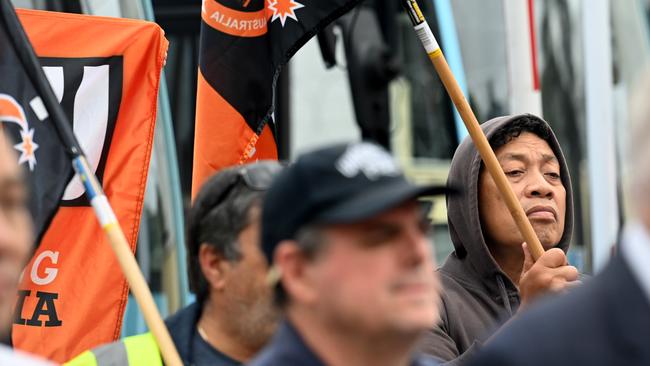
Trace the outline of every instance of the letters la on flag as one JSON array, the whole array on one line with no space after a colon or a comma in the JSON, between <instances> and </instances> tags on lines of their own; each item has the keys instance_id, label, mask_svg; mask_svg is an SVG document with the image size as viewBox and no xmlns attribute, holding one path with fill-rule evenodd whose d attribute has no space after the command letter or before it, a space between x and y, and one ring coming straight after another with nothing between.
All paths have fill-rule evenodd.
<instances>
[{"instance_id":1,"label":"letters la on flag","mask_svg":"<svg viewBox=\"0 0 650 366\"><path fill-rule=\"evenodd\" d=\"M200 48L192 191L194 195L209 176L224 167L252 160L277 158L277 151L273 134L268 126L273 110L275 84L281 69L291 56L322 28L358 4L362 0L203 0Z\"/></svg>"},{"instance_id":2,"label":"letters la on flag","mask_svg":"<svg viewBox=\"0 0 650 366\"><path fill-rule=\"evenodd\" d=\"M154 133L158 87L167 47L163 32L156 24L142 21L37 11L18 10L18 15L58 99L69 117L78 140L103 187L131 247L135 250ZM124 276L78 180L74 178L66 187L60 207L32 259L25 269L16 306L12 336L14 346L59 362L65 361L87 349L119 338L128 289Z\"/></svg>"}]
</instances>

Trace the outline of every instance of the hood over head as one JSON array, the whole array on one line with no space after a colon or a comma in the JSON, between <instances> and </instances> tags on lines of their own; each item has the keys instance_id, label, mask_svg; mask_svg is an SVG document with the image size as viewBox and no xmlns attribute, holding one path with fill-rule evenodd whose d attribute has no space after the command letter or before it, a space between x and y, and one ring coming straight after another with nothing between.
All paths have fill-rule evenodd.
<instances>
[{"instance_id":1,"label":"hood over head","mask_svg":"<svg viewBox=\"0 0 650 366\"><path fill-rule=\"evenodd\" d=\"M465 194L447 197L447 205L450 235L455 249L455 256L462 261L468 261L471 266L482 278L489 278L491 283L497 274L506 277L490 253L484 238L481 226L478 205L478 191L479 175L483 164L480 156L469 135L458 147L453 157L447 182L449 186L462 187ZM489 141L497 132L515 121L524 118L539 120L549 127L550 135L546 140L556 156L560 164L561 181L566 191L566 213L564 230L562 238L556 246L567 252L572 235L574 217L572 188L568 168L560 146L555 135L547 122L536 116L529 114L499 117L482 124L481 127Z\"/></svg>"}]
</instances>

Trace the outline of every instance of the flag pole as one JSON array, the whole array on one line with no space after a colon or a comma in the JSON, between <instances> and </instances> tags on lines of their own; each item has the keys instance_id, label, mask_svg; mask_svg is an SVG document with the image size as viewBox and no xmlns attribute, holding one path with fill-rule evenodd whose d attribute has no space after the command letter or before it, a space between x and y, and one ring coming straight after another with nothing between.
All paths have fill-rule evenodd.
<instances>
[{"instance_id":1,"label":"flag pole","mask_svg":"<svg viewBox=\"0 0 650 366\"><path fill-rule=\"evenodd\" d=\"M82 181L88 198L116 256L133 294L142 311L146 323L157 342L165 364L167 365L182 366L182 362L168 331L156 306L149 288L132 252L127 240L102 188L89 166L85 156L80 154L73 161L73 168Z\"/></svg>"},{"instance_id":2,"label":"flag pole","mask_svg":"<svg viewBox=\"0 0 650 366\"><path fill-rule=\"evenodd\" d=\"M50 86L12 5L8 0L0 0L0 10L4 25L15 50L30 79L41 98L72 161L73 168L85 187L86 194L115 254L132 292L141 309L146 322L158 345L163 359L166 365L175 366L182 366L182 362L168 331L163 322L144 277L134 257L133 253L102 188L94 174L90 168L86 158L70 126L69 121Z\"/></svg>"},{"instance_id":3,"label":"flag pole","mask_svg":"<svg viewBox=\"0 0 650 366\"><path fill-rule=\"evenodd\" d=\"M419 7L416 0L402 0L402 4L411 19L414 29L421 41L444 86L457 109L487 169L494 181L531 252L532 256L536 260L544 253L544 249L539 240L523 209L517 199L498 161L469 104L465 98L436 40Z\"/></svg>"}]
</instances>

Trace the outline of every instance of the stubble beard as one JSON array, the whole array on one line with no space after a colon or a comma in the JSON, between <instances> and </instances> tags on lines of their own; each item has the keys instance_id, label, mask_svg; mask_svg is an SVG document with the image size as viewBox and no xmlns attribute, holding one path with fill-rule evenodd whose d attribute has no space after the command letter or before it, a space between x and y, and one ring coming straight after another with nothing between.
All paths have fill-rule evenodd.
<instances>
[{"instance_id":1,"label":"stubble beard","mask_svg":"<svg viewBox=\"0 0 650 366\"><path fill-rule=\"evenodd\" d=\"M237 309L231 312L232 315L228 317L231 321L231 332L249 349L259 351L269 341L275 330L280 317L280 313L267 296L260 296L251 303L248 304L240 303L235 306Z\"/></svg>"}]
</instances>

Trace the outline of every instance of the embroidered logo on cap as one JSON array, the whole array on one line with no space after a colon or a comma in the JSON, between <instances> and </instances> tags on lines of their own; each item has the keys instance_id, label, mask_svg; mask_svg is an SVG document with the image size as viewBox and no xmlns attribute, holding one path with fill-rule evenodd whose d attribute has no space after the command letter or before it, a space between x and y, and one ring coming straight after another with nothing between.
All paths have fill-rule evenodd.
<instances>
[{"instance_id":1,"label":"embroidered logo on cap","mask_svg":"<svg viewBox=\"0 0 650 366\"><path fill-rule=\"evenodd\" d=\"M366 143L350 145L345 152L339 159L336 164L336 168L344 177L353 178L362 172L369 180L375 180L381 177L391 177L400 175L401 172L393 157L386 151L377 145Z\"/></svg>"}]
</instances>

